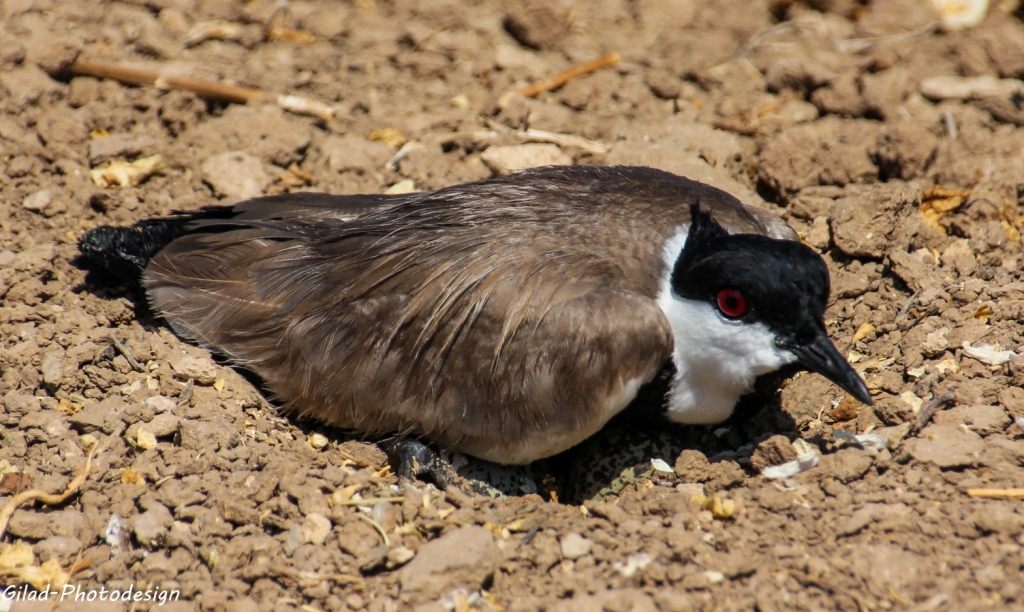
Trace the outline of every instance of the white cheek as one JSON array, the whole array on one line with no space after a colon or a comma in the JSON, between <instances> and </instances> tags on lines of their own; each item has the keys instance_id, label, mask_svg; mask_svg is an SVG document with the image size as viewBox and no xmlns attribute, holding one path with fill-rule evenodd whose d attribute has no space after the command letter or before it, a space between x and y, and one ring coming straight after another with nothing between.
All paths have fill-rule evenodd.
<instances>
[{"instance_id":1,"label":"white cheek","mask_svg":"<svg viewBox=\"0 0 1024 612\"><path fill-rule=\"evenodd\" d=\"M663 280L658 302L669 321L675 338L674 361L677 372L671 387L668 400L668 418L683 423L715 423L725 419L731 414L740 396L750 391L757 376L777 370L797 358L792 353L777 346L774 333L764 324L725 319L710 303L682 298L672 290L670 278L672 269L685 243L685 234L682 228L666 245L665 258L668 269Z\"/></svg>"}]
</instances>

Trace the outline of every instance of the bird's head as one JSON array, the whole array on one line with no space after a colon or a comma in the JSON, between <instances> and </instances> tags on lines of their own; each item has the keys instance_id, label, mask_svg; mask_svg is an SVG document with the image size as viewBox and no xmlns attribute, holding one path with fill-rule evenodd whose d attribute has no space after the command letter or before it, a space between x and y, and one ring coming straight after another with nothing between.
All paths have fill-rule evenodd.
<instances>
[{"instance_id":1,"label":"bird's head","mask_svg":"<svg viewBox=\"0 0 1024 612\"><path fill-rule=\"evenodd\" d=\"M673 327L676 338L676 366L682 376L691 376L688 386L680 385L675 416L670 400L670 416L681 422L713 422L729 415L714 415L715 409L706 391L742 386L745 393L756 377L793 363L825 377L865 404L871 405L871 395L861 377L840 354L827 335L823 319L829 296L829 272L823 259L810 248L798 242L748 234L729 234L707 213L691 206L691 222L660 301ZM695 390L692 397L685 397L689 389Z\"/></svg>"}]
</instances>

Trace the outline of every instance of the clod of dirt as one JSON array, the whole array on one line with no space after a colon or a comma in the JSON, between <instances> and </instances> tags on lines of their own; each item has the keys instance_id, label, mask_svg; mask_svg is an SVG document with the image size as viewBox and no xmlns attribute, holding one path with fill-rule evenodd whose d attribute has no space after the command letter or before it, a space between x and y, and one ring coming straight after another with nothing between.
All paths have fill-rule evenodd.
<instances>
[{"instance_id":1,"label":"clod of dirt","mask_svg":"<svg viewBox=\"0 0 1024 612\"><path fill-rule=\"evenodd\" d=\"M907 448L911 455L918 461L931 463L943 469L954 468L972 465L976 463L985 446L980 436L973 432L954 425L932 424L921 431L917 438L907 441Z\"/></svg>"},{"instance_id":2,"label":"clod of dirt","mask_svg":"<svg viewBox=\"0 0 1024 612\"><path fill-rule=\"evenodd\" d=\"M249 198L261 195L264 189L271 181L264 171L259 159L247 153L239 151L235 151L212 156L202 163L204 178L213 188L220 195L233 198Z\"/></svg>"},{"instance_id":3,"label":"clod of dirt","mask_svg":"<svg viewBox=\"0 0 1024 612\"><path fill-rule=\"evenodd\" d=\"M775 465L779 465L797 459L798 453L786 436L780 435L775 435L757 445L750 458L750 467L760 473L764 468Z\"/></svg>"},{"instance_id":4,"label":"clod of dirt","mask_svg":"<svg viewBox=\"0 0 1024 612\"><path fill-rule=\"evenodd\" d=\"M855 257L881 258L891 249L906 249L912 237L916 234L921 223L917 209L920 193L914 185L891 184L848 189L845 195L836 201L831 214L832 235L835 245L848 256Z\"/></svg>"},{"instance_id":5,"label":"clod of dirt","mask_svg":"<svg viewBox=\"0 0 1024 612\"><path fill-rule=\"evenodd\" d=\"M413 560L401 569L399 576L402 593L411 595L421 600L437 598L458 586L476 591L494 571L501 556L492 533L483 527L468 526L456 529L422 546Z\"/></svg>"},{"instance_id":6,"label":"clod of dirt","mask_svg":"<svg viewBox=\"0 0 1024 612\"><path fill-rule=\"evenodd\" d=\"M843 483L848 483L861 478L871 468L873 461L872 455L868 452L857 448L843 448L832 454L822 456L821 460L816 471L824 475L829 476Z\"/></svg>"},{"instance_id":7,"label":"clod of dirt","mask_svg":"<svg viewBox=\"0 0 1024 612\"><path fill-rule=\"evenodd\" d=\"M183 380L194 379L197 384L208 385L212 384L216 381L218 372L216 365L211 358L205 357L181 356L171 362L171 366L177 376Z\"/></svg>"},{"instance_id":8,"label":"clod of dirt","mask_svg":"<svg viewBox=\"0 0 1024 612\"><path fill-rule=\"evenodd\" d=\"M150 508L135 520L133 530L136 540L145 547L155 548L161 545L167 533L173 522L173 517L168 509L160 503L150 503Z\"/></svg>"},{"instance_id":9,"label":"clod of dirt","mask_svg":"<svg viewBox=\"0 0 1024 612\"><path fill-rule=\"evenodd\" d=\"M489 147L481 156L481 160L497 175L505 175L534 167L552 165L569 165L573 161L554 144L523 144L521 145L497 146Z\"/></svg>"}]
</instances>

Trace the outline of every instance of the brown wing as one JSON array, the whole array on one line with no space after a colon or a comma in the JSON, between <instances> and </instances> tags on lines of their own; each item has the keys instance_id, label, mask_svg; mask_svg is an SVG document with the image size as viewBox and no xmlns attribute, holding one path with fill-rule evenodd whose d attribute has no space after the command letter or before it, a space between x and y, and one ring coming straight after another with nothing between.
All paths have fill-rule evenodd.
<instances>
[{"instance_id":1,"label":"brown wing","mask_svg":"<svg viewBox=\"0 0 1024 612\"><path fill-rule=\"evenodd\" d=\"M430 437L447 447L505 463L525 462L563 450L592 434L627 403L631 391L654 375L671 354L672 336L663 314L650 298L597 283L576 255L539 245L499 250L469 238L446 240L443 246L375 250L372 244L321 244L266 240L258 229L181 238L155 258L145 274L151 302L176 330L253 368L297 412L336 425L368 433L404 432Z\"/></svg>"},{"instance_id":2,"label":"brown wing","mask_svg":"<svg viewBox=\"0 0 1024 612\"><path fill-rule=\"evenodd\" d=\"M680 223L688 222L688 203L698 198L737 231L767 232L744 205L724 193L685 179L646 169L575 168L537 171L514 177L413 196L367 209L353 218L337 213L298 215L249 208L249 219L231 219L231 231L192 234L175 240L152 260L144 275L151 303L181 333L254 369L291 408L304 415L366 433L402 432L430 437L447 447L505 463L529 461L562 450L592 434L625 403L637 385L650 379L671 356L673 338L667 321L654 300L663 271L662 245Z\"/></svg>"}]
</instances>

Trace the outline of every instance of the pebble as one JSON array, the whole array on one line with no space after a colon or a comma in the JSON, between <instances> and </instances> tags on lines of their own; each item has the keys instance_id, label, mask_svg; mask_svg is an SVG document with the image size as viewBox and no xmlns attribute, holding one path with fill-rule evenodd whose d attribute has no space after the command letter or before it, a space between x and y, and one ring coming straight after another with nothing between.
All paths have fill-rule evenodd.
<instances>
[{"instance_id":1,"label":"pebble","mask_svg":"<svg viewBox=\"0 0 1024 612\"><path fill-rule=\"evenodd\" d=\"M481 155L481 160L497 175L505 175L534 167L552 165L568 165L572 164L572 159L554 144L523 144L521 145L499 146L488 147Z\"/></svg>"},{"instance_id":2,"label":"pebble","mask_svg":"<svg viewBox=\"0 0 1024 612\"><path fill-rule=\"evenodd\" d=\"M389 551L388 545L381 544L371 550L365 555L355 561L362 573L369 573L385 565Z\"/></svg>"},{"instance_id":3,"label":"pebble","mask_svg":"<svg viewBox=\"0 0 1024 612\"><path fill-rule=\"evenodd\" d=\"M290 527L283 544L283 549L286 555L291 556L304 542L303 526L296 524Z\"/></svg>"},{"instance_id":4,"label":"pebble","mask_svg":"<svg viewBox=\"0 0 1024 612\"><path fill-rule=\"evenodd\" d=\"M165 412L158 415L145 425L145 429L149 431L158 438L170 436L177 432L179 427L180 419L172 414Z\"/></svg>"},{"instance_id":5,"label":"pebble","mask_svg":"<svg viewBox=\"0 0 1024 612\"><path fill-rule=\"evenodd\" d=\"M824 216L819 216L814 219L810 230L807 235L807 242L817 249L824 250L828 248L830 243L831 237L828 218Z\"/></svg>"},{"instance_id":6,"label":"pebble","mask_svg":"<svg viewBox=\"0 0 1024 612\"><path fill-rule=\"evenodd\" d=\"M155 547L160 545L173 522L173 518L169 510L161 504L153 502L148 509L135 520L133 530L136 540L141 544L148 547Z\"/></svg>"},{"instance_id":7,"label":"pebble","mask_svg":"<svg viewBox=\"0 0 1024 612\"><path fill-rule=\"evenodd\" d=\"M210 157L202 163L203 179L210 184L217 193L223 196L243 199L259 196L271 181L263 169L259 159L244 152L229 152Z\"/></svg>"},{"instance_id":8,"label":"pebble","mask_svg":"<svg viewBox=\"0 0 1024 612\"><path fill-rule=\"evenodd\" d=\"M64 357L63 352L58 351L49 353L44 357L40 366L42 373L44 382L48 387L55 388L61 383L63 376Z\"/></svg>"},{"instance_id":9,"label":"pebble","mask_svg":"<svg viewBox=\"0 0 1024 612\"><path fill-rule=\"evenodd\" d=\"M40 212L52 203L52 196L50 190L44 189L28 196L23 200L22 205L25 209L36 212Z\"/></svg>"},{"instance_id":10,"label":"pebble","mask_svg":"<svg viewBox=\"0 0 1024 612\"><path fill-rule=\"evenodd\" d=\"M182 356L170 363L172 368L179 378L186 379L193 378L197 384L205 385L209 385L215 382L217 377L217 367L211 358L200 358L189 356Z\"/></svg>"},{"instance_id":11,"label":"pebble","mask_svg":"<svg viewBox=\"0 0 1024 612\"><path fill-rule=\"evenodd\" d=\"M150 136L143 134L116 134L91 140L88 148L89 161L92 166L117 158L132 158L153 152L156 147L156 141Z\"/></svg>"},{"instance_id":12,"label":"pebble","mask_svg":"<svg viewBox=\"0 0 1024 612\"><path fill-rule=\"evenodd\" d=\"M501 554L490 531L480 526L466 526L449 532L419 548L415 558L401 569L399 578L403 595L408 594L424 599L436 599L457 586L462 586L470 590L477 590L494 571L501 558Z\"/></svg>"},{"instance_id":13,"label":"pebble","mask_svg":"<svg viewBox=\"0 0 1024 612\"><path fill-rule=\"evenodd\" d=\"M305 543L309 543L317 545L322 545L331 531L332 527L331 521L326 517L318 513L310 513L305 518L301 527L302 536Z\"/></svg>"},{"instance_id":14,"label":"pebble","mask_svg":"<svg viewBox=\"0 0 1024 612\"><path fill-rule=\"evenodd\" d=\"M1014 539L1024 528L1024 516L1016 513L1005 503L988 503L984 509L979 509L973 517L973 523L984 533L997 533Z\"/></svg>"},{"instance_id":15,"label":"pebble","mask_svg":"<svg viewBox=\"0 0 1024 612\"><path fill-rule=\"evenodd\" d=\"M561 538L560 542L562 557L573 560L588 554L593 546L593 542L585 538L580 534L575 532L571 532Z\"/></svg>"},{"instance_id":16,"label":"pebble","mask_svg":"<svg viewBox=\"0 0 1024 612\"><path fill-rule=\"evenodd\" d=\"M387 557L387 564L389 568L396 568L405 565L415 557L416 552L404 546L397 546L389 551Z\"/></svg>"},{"instance_id":17,"label":"pebble","mask_svg":"<svg viewBox=\"0 0 1024 612\"><path fill-rule=\"evenodd\" d=\"M93 433L98 431L109 432L116 426L128 405L125 400L117 396L112 396L99 402L87 405L81 410L68 418L72 426L82 433Z\"/></svg>"},{"instance_id":18,"label":"pebble","mask_svg":"<svg viewBox=\"0 0 1024 612\"><path fill-rule=\"evenodd\" d=\"M44 539L51 536L52 532L47 515L45 515L20 509L14 512L9 522L7 530L11 536L34 539Z\"/></svg>"},{"instance_id":19,"label":"pebble","mask_svg":"<svg viewBox=\"0 0 1024 612\"><path fill-rule=\"evenodd\" d=\"M147 398L143 402L144 406L152 410L157 413L162 413L167 412L176 407L176 402L170 398L160 395Z\"/></svg>"}]
</instances>

